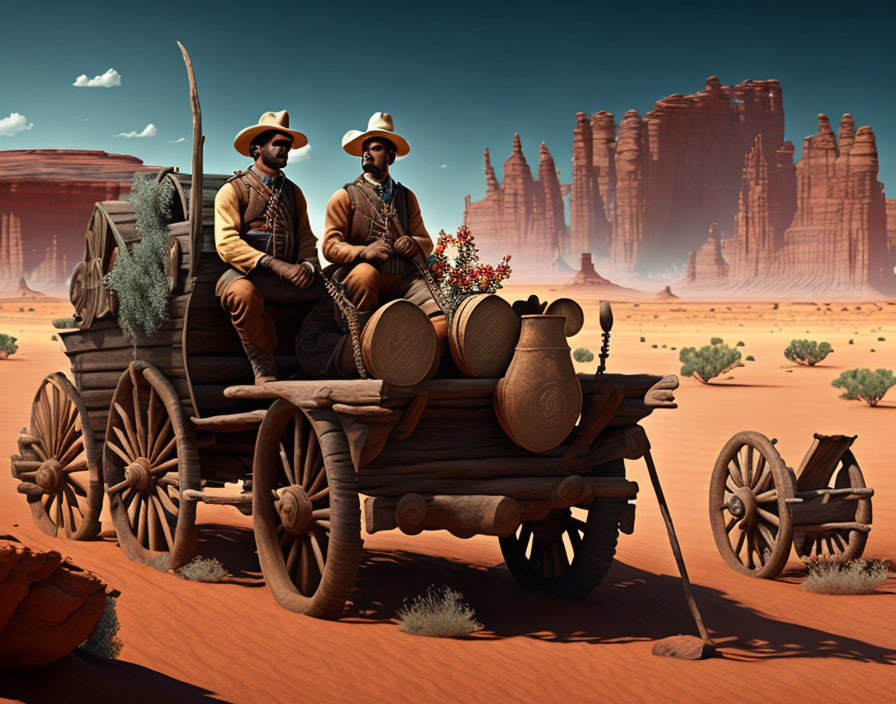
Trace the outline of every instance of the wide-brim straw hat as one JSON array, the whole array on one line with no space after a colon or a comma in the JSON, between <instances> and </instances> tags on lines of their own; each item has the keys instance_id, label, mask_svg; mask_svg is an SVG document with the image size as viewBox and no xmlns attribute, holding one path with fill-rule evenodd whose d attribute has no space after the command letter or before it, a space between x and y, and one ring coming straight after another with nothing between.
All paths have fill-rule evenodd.
<instances>
[{"instance_id":1,"label":"wide-brim straw hat","mask_svg":"<svg viewBox=\"0 0 896 704\"><path fill-rule=\"evenodd\" d=\"M245 156L250 156L249 148L253 139L258 135L266 131L274 130L288 134L293 138L292 150L308 145L308 140L305 134L289 128L289 113L285 110L277 112L265 112L260 118L257 124L246 128L239 132L234 141L234 147L236 151Z\"/></svg>"},{"instance_id":2,"label":"wide-brim straw hat","mask_svg":"<svg viewBox=\"0 0 896 704\"><path fill-rule=\"evenodd\" d=\"M369 120L366 131L356 130L350 130L342 137L342 147L349 155L361 157L363 152L363 143L367 140L374 137L382 137L392 142L396 147L398 156L406 156L410 150L410 144L403 138L394 132L394 125L392 115L388 113L375 112Z\"/></svg>"}]
</instances>

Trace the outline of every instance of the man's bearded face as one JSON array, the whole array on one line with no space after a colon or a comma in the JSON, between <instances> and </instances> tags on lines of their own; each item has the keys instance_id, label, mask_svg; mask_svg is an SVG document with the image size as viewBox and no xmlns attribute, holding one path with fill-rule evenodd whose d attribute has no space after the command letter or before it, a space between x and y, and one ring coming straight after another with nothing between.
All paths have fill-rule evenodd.
<instances>
[{"instance_id":1,"label":"man's bearded face","mask_svg":"<svg viewBox=\"0 0 896 704\"><path fill-rule=\"evenodd\" d=\"M394 160L394 154L384 142L376 139L369 139L363 146L363 150L361 160L363 171L369 173L376 178L381 178L387 173L389 164Z\"/></svg>"},{"instance_id":2,"label":"man's bearded face","mask_svg":"<svg viewBox=\"0 0 896 704\"><path fill-rule=\"evenodd\" d=\"M292 146L293 141L291 137L283 133L278 133L273 135L264 144L260 145L260 156L264 165L271 169L278 170L282 169L286 166L288 159L288 154Z\"/></svg>"}]
</instances>

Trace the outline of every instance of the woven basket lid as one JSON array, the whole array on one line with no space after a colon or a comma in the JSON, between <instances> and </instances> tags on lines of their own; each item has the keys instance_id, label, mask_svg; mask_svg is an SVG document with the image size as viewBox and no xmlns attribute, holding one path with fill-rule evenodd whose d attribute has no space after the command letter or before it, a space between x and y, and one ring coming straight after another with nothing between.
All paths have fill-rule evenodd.
<instances>
[{"instance_id":1,"label":"woven basket lid","mask_svg":"<svg viewBox=\"0 0 896 704\"><path fill-rule=\"evenodd\" d=\"M546 309L545 313L549 315L562 315L566 317L565 334L566 337L571 337L578 333L582 328L584 324L584 313L582 307L575 300L568 298L560 298L550 303Z\"/></svg>"},{"instance_id":2,"label":"woven basket lid","mask_svg":"<svg viewBox=\"0 0 896 704\"><path fill-rule=\"evenodd\" d=\"M455 313L451 332L450 345L452 355L459 368L469 376L487 378L502 377L510 362L520 333L520 320L508 302L495 294L477 294L464 300Z\"/></svg>"},{"instance_id":3,"label":"woven basket lid","mask_svg":"<svg viewBox=\"0 0 896 704\"><path fill-rule=\"evenodd\" d=\"M371 375L396 386L411 386L420 383L432 367L436 355L437 340L434 327L424 312L408 300L398 299L381 307L371 316L362 333L362 354L364 363Z\"/></svg>"}]
</instances>

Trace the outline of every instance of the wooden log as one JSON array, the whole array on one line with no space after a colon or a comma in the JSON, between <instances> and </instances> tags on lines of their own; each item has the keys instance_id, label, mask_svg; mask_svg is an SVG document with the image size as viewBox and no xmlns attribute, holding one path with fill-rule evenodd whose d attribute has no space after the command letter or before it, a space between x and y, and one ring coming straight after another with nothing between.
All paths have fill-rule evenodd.
<instances>
[{"instance_id":1,"label":"wooden log","mask_svg":"<svg viewBox=\"0 0 896 704\"><path fill-rule=\"evenodd\" d=\"M623 401L624 393L624 388L620 386L611 386L602 384L600 392L591 395L579 422L571 436L572 447L590 447L598 436L605 428Z\"/></svg>"},{"instance_id":2,"label":"wooden log","mask_svg":"<svg viewBox=\"0 0 896 704\"><path fill-rule=\"evenodd\" d=\"M99 350L130 349L134 348L168 346L181 343L183 319L174 319L166 322L152 338L138 337L136 341L131 341L117 326L104 326L97 329L96 324L89 329L80 331L80 335L75 336L71 335L64 338L66 353L70 354L79 352Z\"/></svg>"},{"instance_id":3,"label":"wooden log","mask_svg":"<svg viewBox=\"0 0 896 704\"><path fill-rule=\"evenodd\" d=\"M368 497L365 501L365 523L369 533L397 527L405 533L413 536L424 530L446 530L459 537L468 538L478 534L500 536L512 534L520 524L520 513L518 503L507 496L480 496L476 495L454 496L408 494L397 500L381 497Z\"/></svg>"},{"instance_id":4,"label":"wooden log","mask_svg":"<svg viewBox=\"0 0 896 704\"><path fill-rule=\"evenodd\" d=\"M596 500L632 500L636 498L638 490L638 486L636 482L616 477L585 477L586 483L591 493L585 501L586 504Z\"/></svg>"},{"instance_id":5,"label":"wooden log","mask_svg":"<svg viewBox=\"0 0 896 704\"><path fill-rule=\"evenodd\" d=\"M814 533L835 531L844 530L854 530L868 533L872 527L868 524L853 522L828 522L820 524L810 524L794 525L794 533Z\"/></svg>"},{"instance_id":6,"label":"wooden log","mask_svg":"<svg viewBox=\"0 0 896 704\"><path fill-rule=\"evenodd\" d=\"M30 501L38 501L43 494L43 489L37 484L30 482L21 482L16 488L18 493L26 495Z\"/></svg>"},{"instance_id":7,"label":"wooden log","mask_svg":"<svg viewBox=\"0 0 896 704\"><path fill-rule=\"evenodd\" d=\"M252 503L252 494L248 493L237 495L218 495L210 494L206 492L192 489L186 489L181 492L182 498L189 501L199 501L207 504L251 507Z\"/></svg>"},{"instance_id":8,"label":"wooden log","mask_svg":"<svg viewBox=\"0 0 896 704\"><path fill-rule=\"evenodd\" d=\"M874 492L873 488L848 488L832 489L828 488L822 489L805 490L796 492L795 497L803 500L823 496L834 496L841 497L845 500L850 500L874 496Z\"/></svg>"},{"instance_id":9,"label":"wooden log","mask_svg":"<svg viewBox=\"0 0 896 704\"><path fill-rule=\"evenodd\" d=\"M147 348L129 348L110 350L106 349L69 354L73 372L108 371L123 371L131 361L140 360L148 362L159 369L167 377L183 377L185 373L183 363L182 348L178 345Z\"/></svg>"},{"instance_id":10,"label":"wooden log","mask_svg":"<svg viewBox=\"0 0 896 704\"><path fill-rule=\"evenodd\" d=\"M673 375L668 375L663 377L649 388L644 396L644 404L649 408L677 408L674 397L673 391L679 387L679 380L677 376Z\"/></svg>"},{"instance_id":11,"label":"wooden log","mask_svg":"<svg viewBox=\"0 0 896 704\"><path fill-rule=\"evenodd\" d=\"M405 407L399 421L393 429L389 439L394 440L404 440L411 436L416 428L429 402L429 394L425 393L419 393Z\"/></svg>"},{"instance_id":12,"label":"wooden log","mask_svg":"<svg viewBox=\"0 0 896 704\"><path fill-rule=\"evenodd\" d=\"M362 468L359 474L360 485L384 483L399 483L414 477L437 479L465 479L472 480L520 476L533 476L537 477L556 476L558 481L564 476L557 457L528 456L483 458L478 456L468 459L447 459L407 464L382 463L385 451L376 461Z\"/></svg>"},{"instance_id":13,"label":"wooden log","mask_svg":"<svg viewBox=\"0 0 896 704\"><path fill-rule=\"evenodd\" d=\"M197 430L211 430L217 432L231 433L248 430L256 429L264 419L266 412L265 408L241 413L211 416L203 418L192 417L191 421Z\"/></svg>"},{"instance_id":14,"label":"wooden log","mask_svg":"<svg viewBox=\"0 0 896 704\"><path fill-rule=\"evenodd\" d=\"M561 470L569 473L584 472L597 465L620 459L627 459L631 460L640 459L651 447L645 431L642 427L636 425L608 431L591 449L573 445L568 448L561 463Z\"/></svg>"},{"instance_id":15,"label":"wooden log","mask_svg":"<svg viewBox=\"0 0 896 704\"><path fill-rule=\"evenodd\" d=\"M377 477L371 474L365 477L361 475L358 479L359 492L373 496L399 496L411 493L456 495L461 494L502 495L521 500L541 499L546 500L553 500L555 488L570 477L520 477L476 480L403 477L395 483L382 482L375 484ZM618 477L583 477L589 491L587 495L592 500L596 498L621 500L634 498L637 492L637 484Z\"/></svg>"},{"instance_id":16,"label":"wooden log","mask_svg":"<svg viewBox=\"0 0 896 704\"><path fill-rule=\"evenodd\" d=\"M802 531L802 526L809 524L818 524L834 522L845 522L854 521L858 504L854 501L837 500L825 503L799 503L790 505L790 509L795 531Z\"/></svg>"},{"instance_id":17,"label":"wooden log","mask_svg":"<svg viewBox=\"0 0 896 704\"><path fill-rule=\"evenodd\" d=\"M307 380L276 381L257 386L253 385L232 386L226 389L224 395L229 398L264 399L284 398L300 408L303 403L315 407L327 407L335 403L343 403L353 405L379 405L383 399L382 389L385 383L380 380L329 380L325 381Z\"/></svg>"}]
</instances>

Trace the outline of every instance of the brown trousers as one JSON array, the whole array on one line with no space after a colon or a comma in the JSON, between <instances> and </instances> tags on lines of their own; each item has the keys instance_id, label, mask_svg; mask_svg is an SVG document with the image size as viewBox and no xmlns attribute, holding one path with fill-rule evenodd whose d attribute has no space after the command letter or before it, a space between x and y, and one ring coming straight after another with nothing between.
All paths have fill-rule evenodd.
<instances>
[{"instance_id":1,"label":"brown trousers","mask_svg":"<svg viewBox=\"0 0 896 704\"><path fill-rule=\"evenodd\" d=\"M233 280L222 293L221 302L223 309L230 314L232 322L241 338L247 340L258 349L271 354L276 350L278 340L275 325L265 309L266 301L277 304L296 304L316 301L327 295L318 279L308 288L300 289L285 281L268 270L262 269L253 269L247 276Z\"/></svg>"},{"instance_id":2,"label":"brown trousers","mask_svg":"<svg viewBox=\"0 0 896 704\"><path fill-rule=\"evenodd\" d=\"M389 301L399 298L406 298L419 307L429 316L439 313L439 309L424 281L417 272L405 267L400 274L389 273L365 262L354 265L343 281L348 297L361 312L373 311Z\"/></svg>"}]
</instances>

